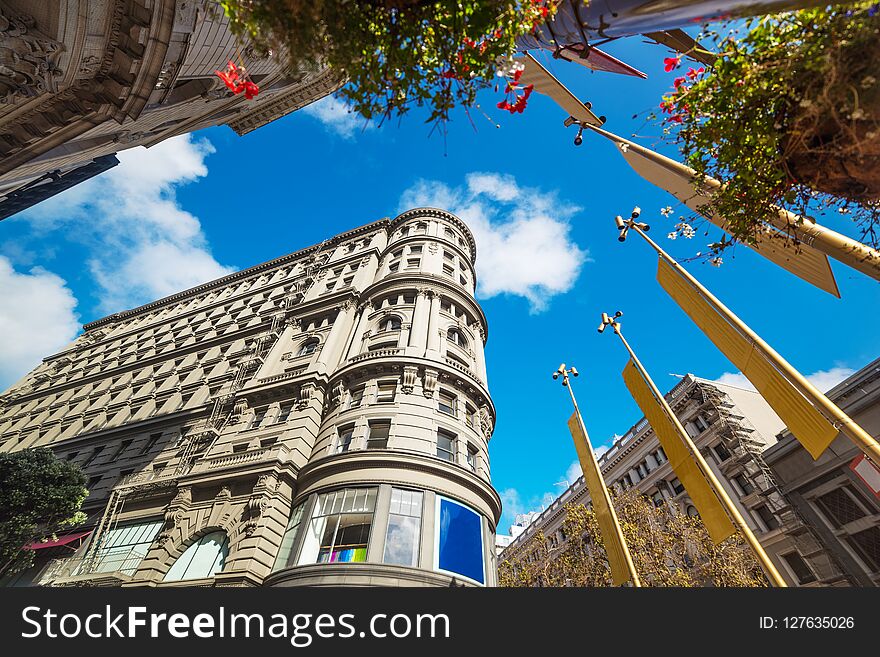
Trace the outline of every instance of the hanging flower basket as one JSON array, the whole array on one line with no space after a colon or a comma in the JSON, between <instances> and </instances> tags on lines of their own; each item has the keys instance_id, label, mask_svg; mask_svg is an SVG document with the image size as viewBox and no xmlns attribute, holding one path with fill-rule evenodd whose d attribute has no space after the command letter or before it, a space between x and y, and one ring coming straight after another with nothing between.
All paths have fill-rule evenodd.
<instances>
[{"instance_id":1,"label":"hanging flower basket","mask_svg":"<svg viewBox=\"0 0 880 657\"><path fill-rule=\"evenodd\" d=\"M720 180L724 185L714 198L715 210L729 222L734 238L751 243L763 222L778 215L780 206L802 216L812 216L829 208L851 215L861 228L864 240L877 247L880 212L880 3L859 3L773 15L752 21L742 35L736 30L702 35L715 38L719 58L711 69L680 72L660 106L664 133L679 145L689 165L703 175ZM664 61L666 71L682 68L680 59L677 66Z\"/></svg>"}]
</instances>

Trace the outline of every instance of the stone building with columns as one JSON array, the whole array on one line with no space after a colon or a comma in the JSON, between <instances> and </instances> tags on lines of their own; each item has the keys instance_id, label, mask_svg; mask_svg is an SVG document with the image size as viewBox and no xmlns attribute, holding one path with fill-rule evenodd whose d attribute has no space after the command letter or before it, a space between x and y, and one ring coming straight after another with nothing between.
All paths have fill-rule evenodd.
<instances>
[{"instance_id":1,"label":"stone building with columns","mask_svg":"<svg viewBox=\"0 0 880 657\"><path fill-rule=\"evenodd\" d=\"M53 541L36 545L36 566L7 580L6 585L217 586L375 585L405 586L495 585L495 533L501 499L491 485L488 452L496 412L488 393L484 349L487 320L474 298L476 245L467 225L447 211L419 208L357 228L316 245L145 305L91 322L71 345L50 357L0 397L0 451L46 446L88 474L87 524Z\"/></svg>"},{"instance_id":2,"label":"stone building with columns","mask_svg":"<svg viewBox=\"0 0 880 657\"><path fill-rule=\"evenodd\" d=\"M819 586L842 583L838 572L821 542L821 534L810 518L805 517L791 501L764 457L768 448L776 444L776 435L786 427L758 392L703 379L689 373L664 396L730 497L789 585ZM656 505L669 504L676 513L697 515L696 509L673 471L648 421L643 418L613 442L610 449L599 457L599 465L606 483L619 491L634 488L652 499ZM562 529L567 504L590 505L590 496L582 476L515 536L498 558L515 565L518 560L530 558L530 544L539 532L547 539L549 553L564 549L566 541L580 538L566 536ZM827 580L806 576L804 572L829 573ZM589 426L588 409L585 423Z\"/></svg>"},{"instance_id":3,"label":"stone building with columns","mask_svg":"<svg viewBox=\"0 0 880 657\"><path fill-rule=\"evenodd\" d=\"M117 152L140 145L150 147L170 137L225 123L241 136L320 98L340 87L339 77L324 68L289 70L282 57L263 57L245 40L233 38L219 2L205 0L0 0L0 221L118 164ZM228 59L245 66L261 93L251 100L231 93L213 71L226 68Z\"/></svg>"}]
</instances>

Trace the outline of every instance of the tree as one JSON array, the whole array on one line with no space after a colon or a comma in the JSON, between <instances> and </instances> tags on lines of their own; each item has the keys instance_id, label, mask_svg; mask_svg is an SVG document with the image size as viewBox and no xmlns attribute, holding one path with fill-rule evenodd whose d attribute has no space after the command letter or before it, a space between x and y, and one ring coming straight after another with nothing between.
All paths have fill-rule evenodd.
<instances>
[{"instance_id":1,"label":"tree","mask_svg":"<svg viewBox=\"0 0 880 657\"><path fill-rule=\"evenodd\" d=\"M288 0L222 0L233 33L248 39L258 51L288 58L293 68L326 64L349 82L340 92L355 112L368 119L382 119L406 113L414 106L428 106L431 110L428 122L445 123L453 106L473 107L478 89L495 85L499 74L513 76L512 61L517 37L530 32L553 13L555 2L541 0ZM525 102L520 100L520 105L499 103L501 108L520 112ZM504 83L509 97L512 92L519 101L525 94L515 94L516 85Z\"/></svg>"},{"instance_id":2,"label":"tree","mask_svg":"<svg viewBox=\"0 0 880 657\"><path fill-rule=\"evenodd\" d=\"M717 586L740 587L767 586L767 581L745 542L738 536L728 539L716 547L700 519L675 512L666 503L656 507L651 499L632 489L613 498L622 530L643 586ZM575 586L594 587L611 586L612 581L596 516L593 511L580 504L567 504L562 526L563 540L556 536L550 541L542 532L536 532L513 557L499 564L499 581L502 586L520 587L541 586Z\"/></svg>"},{"instance_id":3,"label":"tree","mask_svg":"<svg viewBox=\"0 0 880 657\"><path fill-rule=\"evenodd\" d=\"M33 551L23 547L33 542L54 537L55 533L84 522L86 517L80 508L87 495L86 478L78 466L59 459L47 447L0 454L0 574L7 575L28 568L33 563Z\"/></svg>"}]
</instances>

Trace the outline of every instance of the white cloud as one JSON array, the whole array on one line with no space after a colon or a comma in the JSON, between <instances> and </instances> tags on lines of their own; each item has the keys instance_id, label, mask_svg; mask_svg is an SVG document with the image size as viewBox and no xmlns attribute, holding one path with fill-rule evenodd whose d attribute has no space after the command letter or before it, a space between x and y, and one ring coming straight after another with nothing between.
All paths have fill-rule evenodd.
<instances>
[{"instance_id":1,"label":"white cloud","mask_svg":"<svg viewBox=\"0 0 880 657\"><path fill-rule=\"evenodd\" d=\"M182 135L165 141L149 149L137 148L119 153L120 164L106 173L48 200L24 214L37 231L65 230L68 238L85 244L89 250L88 265L98 285L99 310L110 313L147 302L230 273L235 269L219 264L211 254L199 220L180 206L175 195L176 188L208 175L205 160L215 150L207 140L196 140L190 135Z\"/></svg>"},{"instance_id":2,"label":"white cloud","mask_svg":"<svg viewBox=\"0 0 880 657\"><path fill-rule=\"evenodd\" d=\"M805 376L819 391L825 393L850 376L855 373L854 369L839 366L825 370L821 370ZM741 372L725 372L713 382L729 385L754 391L755 387L751 383Z\"/></svg>"},{"instance_id":3,"label":"white cloud","mask_svg":"<svg viewBox=\"0 0 880 657\"><path fill-rule=\"evenodd\" d=\"M467 175L465 186L453 188L441 182L421 180L401 195L400 211L422 206L442 208L454 213L466 222L474 234L477 244L478 297L487 298L502 294L521 296L529 300L531 312L540 312L546 309L553 296L569 291L574 285L589 254L570 239L570 220L581 209L558 199L554 193L519 186L513 176L497 173L475 172Z\"/></svg>"},{"instance_id":4,"label":"white cloud","mask_svg":"<svg viewBox=\"0 0 880 657\"><path fill-rule=\"evenodd\" d=\"M32 268L27 274L15 270L8 258L0 256L0 349L0 390L4 389L25 372L38 365L43 357L58 350L71 342L79 331L80 325L75 310L77 301L63 279L39 267Z\"/></svg>"},{"instance_id":5,"label":"white cloud","mask_svg":"<svg viewBox=\"0 0 880 657\"><path fill-rule=\"evenodd\" d=\"M354 138L356 132L372 127L371 123L367 122L364 118L354 112L350 111L348 106L341 100L332 94L302 108L300 112L316 119L327 129L343 139L349 140Z\"/></svg>"}]
</instances>

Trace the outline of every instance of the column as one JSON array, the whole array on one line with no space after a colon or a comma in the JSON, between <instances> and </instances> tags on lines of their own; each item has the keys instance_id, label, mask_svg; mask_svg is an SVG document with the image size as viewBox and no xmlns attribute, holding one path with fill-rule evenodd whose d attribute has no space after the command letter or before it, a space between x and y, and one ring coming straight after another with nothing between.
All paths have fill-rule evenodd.
<instances>
[{"instance_id":1,"label":"column","mask_svg":"<svg viewBox=\"0 0 880 657\"><path fill-rule=\"evenodd\" d=\"M478 323L475 328L474 333L476 337L476 342L473 347L475 355L477 374L478 378L482 381L484 385L488 388L487 373L484 349L484 342L485 335L481 325Z\"/></svg>"},{"instance_id":2,"label":"column","mask_svg":"<svg viewBox=\"0 0 880 657\"><path fill-rule=\"evenodd\" d=\"M430 297L430 304L427 333L427 345L426 356L430 357L441 358L440 349L441 344L439 328L440 322L440 296L434 292Z\"/></svg>"},{"instance_id":3,"label":"column","mask_svg":"<svg viewBox=\"0 0 880 657\"><path fill-rule=\"evenodd\" d=\"M315 363L315 368L320 372L336 369L341 353L343 336L347 336L351 328L354 306L353 301L347 301L341 304L340 309Z\"/></svg>"},{"instance_id":4,"label":"column","mask_svg":"<svg viewBox=\"0 0 880 657\"><path fill-rule=\"evenodd\" d=\"M427 341L428 320L429 314L429 302L427 296L429 292L425 289L419 289L417 294L411 329L409 335L409 341L406 351L406 355L419 356L423 356Z\"/></svg>"},{"instance_id":5,"label":"column","mask_svg":"<svg viewBox=\"0 0 880 657\"><path fill-rule=\"evenodd\" d=\"M365 332L371 308L370 304L364 303L359 306L354 323L354 329L348 340L347 348L344 354L344 358L349 359L357 355L361 352L363 343L363 333Z\"/></svg>"}]
</instances>

